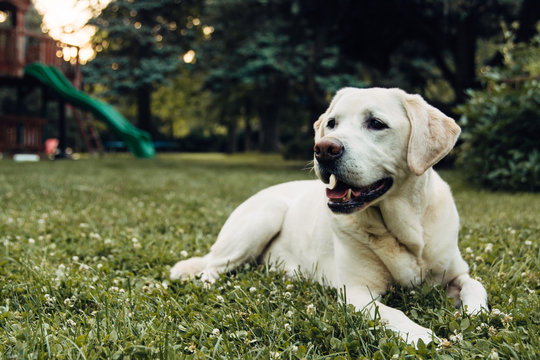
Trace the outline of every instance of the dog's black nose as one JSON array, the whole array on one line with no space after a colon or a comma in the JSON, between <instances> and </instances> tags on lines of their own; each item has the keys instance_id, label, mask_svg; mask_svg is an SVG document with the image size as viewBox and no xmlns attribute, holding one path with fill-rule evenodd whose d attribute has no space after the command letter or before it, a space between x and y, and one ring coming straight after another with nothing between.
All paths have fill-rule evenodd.
<instances>
[{"instance_id":1,"label":"dog's black nose","mask_svg":"<svg viewBox=\"0 0 540 360\"><path fill-rule=\"evenodd\" d=\"M342 156L344 149L342 142L335 138L323 138L316 143L314 147L315 158L321 163L327 163L332 162L336 160Z\"/></svg>"}]
</instances>

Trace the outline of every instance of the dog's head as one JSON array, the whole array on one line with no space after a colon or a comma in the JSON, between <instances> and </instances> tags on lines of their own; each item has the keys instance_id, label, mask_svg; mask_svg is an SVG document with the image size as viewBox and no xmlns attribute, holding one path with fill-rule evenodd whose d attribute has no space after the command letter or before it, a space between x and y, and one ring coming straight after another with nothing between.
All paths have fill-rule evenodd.
<instances>
[{"instance_id":1,"label":"dog's head","mask_svg":"<svg viewBox=\"0 0 540 360\"><path fill-rule=\"evenodd\" d=\"M315 132L314 161L316 173L323 182L329 184L327 195L329 199L328 205L334 213L351 213L365 208L379 199L410 176L419 176L445 156L453 147L461 130L454 121L429 104L419 95L410 95L399 89L372 88L368 89L344 88L336 94L327 110L314 124Z\"/></svg>"}]
</instances>

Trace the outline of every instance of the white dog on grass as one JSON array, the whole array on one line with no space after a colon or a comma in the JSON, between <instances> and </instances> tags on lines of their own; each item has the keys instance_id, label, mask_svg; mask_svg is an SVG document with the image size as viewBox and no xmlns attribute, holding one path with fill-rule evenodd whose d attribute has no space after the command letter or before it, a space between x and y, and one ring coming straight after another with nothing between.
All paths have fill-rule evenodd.
<instances>
[{"instance_id":1,"label":"white dog on grass","mask_svg":"<svg viewBox=\"0 0 540 360\"><path fill-rule=\"evenodd\" d=\"M434 339L432 331L415 323L402 312L377 301L393 282L409 287L423 280L446 285L449 293L470 315L487 307L487 294L482 285L471 278L457 245L459 218L449 187L432 168L454 145L461 130L454 121L416 95L410 95L401 90L376 88L366 89L344 88L337 93L326 111L315 124L314 168L320 180L290 182L265 189L248 199L234 211L224 225L215 243L207 255L178 262L171 270L171 280L198 276L213 282L220 274L252 259L259 259L271 265L279 264L290 275L300 272L339 289L346 286L346 300L372 318L377 312L388 328L394 330L407 342L416 343L421 338L426 344Z\"/></svg>"}]
</instances>

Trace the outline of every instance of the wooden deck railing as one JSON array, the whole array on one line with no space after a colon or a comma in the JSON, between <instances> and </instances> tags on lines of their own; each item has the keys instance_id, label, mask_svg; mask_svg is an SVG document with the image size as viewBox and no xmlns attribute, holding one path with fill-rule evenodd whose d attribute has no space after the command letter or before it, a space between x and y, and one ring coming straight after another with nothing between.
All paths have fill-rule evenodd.
<instances>
[{"instance_id":1,"label":"wooden deck railing","mask_svg":"<svg viewBox=\"0 0 540 360\"><path fill-rule=\"evenodd\" d=\"M55 40L46 35L29 32L21 32L15 29L0 29L0 75L22 76L24 67L32 63L37 62L56 67L63 71L74 83L81 82L78 78L80 73L79 48L76 46L65 44ZM70 47L76 49L76 56L69 62L64 61L63 57L62 48Z\"/></svg>"},{"instance_id":2,"label":"wooden deck railing","mask_svg":"<svg viewBox=\"0 0 540 360\"><path fill-rule=\"evenodd\" d=\"M34 117L24 117L4 115L0 115L0 152L10 152L21 151L40 152L44 150L43 137L43 127L47 120L45 119Z\"/></svg>"}]
</instances>

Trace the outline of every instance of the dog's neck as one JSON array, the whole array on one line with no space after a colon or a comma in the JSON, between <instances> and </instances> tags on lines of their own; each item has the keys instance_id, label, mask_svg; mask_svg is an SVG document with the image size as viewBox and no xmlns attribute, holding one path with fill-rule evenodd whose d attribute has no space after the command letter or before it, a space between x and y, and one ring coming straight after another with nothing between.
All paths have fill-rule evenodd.
<instances>
[{"instance_id":1,"label":"dog's neck","mask_svg":"<svg viewBox=\"0 0 540 360\"><path fill-rule=\"evenodd\" d=\"M413 255L421 260L425 243L423 236L423 230L422 219L425 212L426 197L434 171L430 168L424 174L417 176L412 174L402 181L399 194L389 193L378 205L381 211L382 217L385 224L389 231L397 238L399 242L406 246Z\"/></svg>"}]
</instances>

